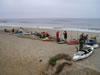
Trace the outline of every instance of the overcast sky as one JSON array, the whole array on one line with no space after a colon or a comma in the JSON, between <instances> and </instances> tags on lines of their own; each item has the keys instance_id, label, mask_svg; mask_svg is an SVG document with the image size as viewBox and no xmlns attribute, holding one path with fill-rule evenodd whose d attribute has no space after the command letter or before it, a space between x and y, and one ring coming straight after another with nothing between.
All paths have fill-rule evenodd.
<instances>
[{"instance_id":1,"label":"overcast sky","mask_svg":"<svg viewBox=\"0 0 100 75\"><path fill-rule=\"evenodd\" d=\"M0 16L1 20L3 18L100 18L100 0L0 0Z\"/></svg>"}]
</instances>

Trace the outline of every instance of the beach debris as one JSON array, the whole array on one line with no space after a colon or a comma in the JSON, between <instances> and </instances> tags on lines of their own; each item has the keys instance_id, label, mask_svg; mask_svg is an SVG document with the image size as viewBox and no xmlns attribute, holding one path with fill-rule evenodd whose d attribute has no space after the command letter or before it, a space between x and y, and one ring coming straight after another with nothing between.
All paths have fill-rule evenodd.
<instances>
[{"instance_id":1,"label":"beach debris","mask_svg":"<svg viewBox=\"0 0 100 75\"><path fill-rule=\"evenodd\" d=\"M42 62L42 60L39 60L39 62Z\"/></svg>"}]
</instances>

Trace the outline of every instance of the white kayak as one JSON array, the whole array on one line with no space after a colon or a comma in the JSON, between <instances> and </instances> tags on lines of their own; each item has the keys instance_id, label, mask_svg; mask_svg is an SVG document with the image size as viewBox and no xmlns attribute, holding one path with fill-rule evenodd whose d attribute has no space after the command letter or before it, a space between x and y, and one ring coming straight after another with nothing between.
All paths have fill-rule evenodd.
<instances>
[{"instance_id":1,"label":"white kayak","mask_svg":"<svg viewBox=\"0 0 100 75\"><path fill-rule=\"evenodd\" d=\"M95 48L95 49L99 47L99 45L98 44L94 44L92 45L85 45L85 47L91 47Z\"/></svg>"},{"instance_id":2,"label":"white kayak","mask_svg":"<svg viewBox=\"0 0 100 75\"><path fill-rule=\"evenodd\" d=\"M84 50L84 49L80 51L77 51L77 53L75 53L73 57L73 61L75 61L89 57L93 52L94 50L94 48L92 47L88 48L86 49L88 50Z\"/></svg>"}]
</instances>

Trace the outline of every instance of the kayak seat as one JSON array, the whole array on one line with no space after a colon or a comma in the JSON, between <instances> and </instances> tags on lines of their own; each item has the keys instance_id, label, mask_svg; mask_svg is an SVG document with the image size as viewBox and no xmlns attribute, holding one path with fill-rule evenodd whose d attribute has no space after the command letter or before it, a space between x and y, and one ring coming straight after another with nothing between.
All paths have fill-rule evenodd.
<instances>
[{"instance_id":1,"label":"kayak seat","mask_svg":"<svg viewBox=\"0 0 100 75\"><path fill-rule=\"evenodd\" d=\"M82 50L84 53L85 54L89 53L91 51L83 50Z\"/></svg>"}]
</instances>

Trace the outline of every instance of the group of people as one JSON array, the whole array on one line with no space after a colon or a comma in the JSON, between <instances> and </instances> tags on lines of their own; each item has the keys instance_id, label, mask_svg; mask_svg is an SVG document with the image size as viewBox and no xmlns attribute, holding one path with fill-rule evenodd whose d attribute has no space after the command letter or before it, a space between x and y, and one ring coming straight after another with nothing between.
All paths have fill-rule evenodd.
<instances>
[{"instance_id":1,"label":"group of people","mask_svg":"<svg viewBox=\"0 0 100 75\"><path fill-rule=\"evenodd\" d=\"M10 32L14 33L15 32L14 28L11 30L4 29L4 32Z\"/></svg>"},{"instance_id":2,"label":"group of people","mask_svg":"<svg viewBox=\"0 0 100 75\"><path fill-rule=\"evenodd\" d=\"M10 32L18 34L16 33L22 33L23 32L23 28L21 27L17 30L16 31L13 27L12 30L4 29L4 32Z\"/></svg>"},{"instance_id":3,"label":"group of people","mask_svg":"<svg viewBox=\"0 0 100 75\"><path fill-rule=\"evenodd\" d=\"M83 46L87 43L85 42L89 42L96 41L96 35L94 35L94 36L89 39L91 40L88 40L88 34L84 35L84 34L83 32L80 36L79 42L80 46L79 45L79 50L82 50Z\"/></svg>"},{"instance_id":4,"label":"group of people","mask_svg":"<svg viewBox=\"0 0 100 75\"><path fill-rule=\"evenodd\" d=\"M83 46L87 41L88 43L88 35L89 34L85 35L82 33L80 36L79 42L80 46L79 45L79 50L82 50Z\"/></svg>"},{"instance_id":5,"label":"group of people","mask_svg":"<svg viewBox=\"0 0 100 75\"><path fill-rule=\"evenodd\" d=\"M92 38L94 40L96 40L96 35L95 35L92 37L91 37L90 41L88 38L88 34L84 35L84 33L82 33L79 38L79 50L82 50L84 45L87 43L85 42L91 42ZM64 31L63 34L64 41L67 42L67 31ZM59 42L60 42L59 31L57 31L56 34L56 41Z\"/></svg>"},{"instance_id":6,"label":"group of people","mask_svg":"<svg viewBox=\"0 0 100 75\"><path fill-rule=\"evenodd\" d=\"M94 35L89 41L88 38L88 34L84 35L84 33L82 33L79 38L79 50L82 50L84 45L85 45L86 42L90 41L90 43L92 39L95 40L96 40L96 35ZM10 32L18 34L16 33L22 33L23 32L23 28L20 27L16 32L14 28L11 30L4 29L5 32ZM50 35L49 34L45 32L41 32L40 35L38 32L38 34L40 37L41 38L49 37ZM56 41L59 42L61 41L59 33L59 31L57 31L56 34ZM64 31L63 34L64 42L67 42L67 31Z\"/></svg>"},{"instance_id":7,"label":"group of people","mask_svg":"<svg viewBox=\"0 0 100 75\"><path fill-rule=\"evenodd\" d=\"M60 42L59 31L57 31L56 34L56 41L59 42ZM64 41L67 42L67 32L65 30L63 33L64 37Z\"/></svg>"}]
</instances>

